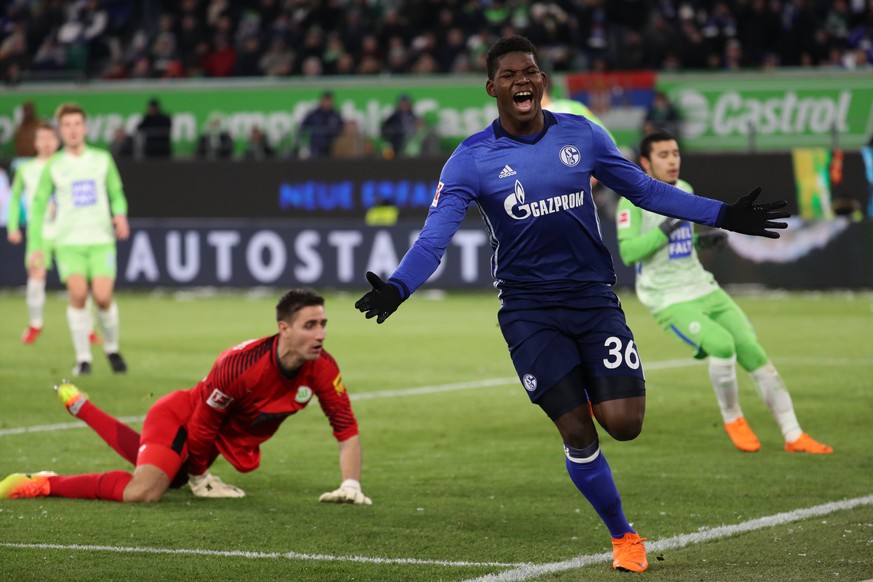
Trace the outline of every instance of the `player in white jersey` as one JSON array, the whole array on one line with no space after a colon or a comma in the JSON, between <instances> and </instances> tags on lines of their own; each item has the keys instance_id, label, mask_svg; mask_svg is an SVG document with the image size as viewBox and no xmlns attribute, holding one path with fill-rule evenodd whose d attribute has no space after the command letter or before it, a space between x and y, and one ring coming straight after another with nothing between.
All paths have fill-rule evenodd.
<instances>
[{"instance_id":1,"label":"player in white jersey","mask_svg":"<svg viewBox=\"0 0 873 582\"><path fill-rule=\"evenodd\" d=\"M791 399L781 378L761 346L746 315L703 267L698 258L696 248L719 248L726 245L727 234L719 229L696 234L691 223L638 208L624 197L619 204L617 220L620 255L625 264L636 264L636 291L639 299L652 313L659 324L693 349L697 358L708 357L710 379L718 400L726 431L737 449L753 453L761 448L760 442L745 420L738 401L737 363L749 373L785 437L785 451L829 455L833 448L817 442L801 430ZM679 178L680 156L678 143L671 134L659 131L645 137L640 146L640 165L650 176L693 193L691 185Z\"/></svg>"},{"instance_id":2,"label":"player in white jersey","mask_svg":"<svg viewBox=\"0 0 873 582\"><path fill-rule=\"evenodd\" d=\"M67 314L76 356L74 375L91 373L92 356L89 341L90 317L85 305L89 292L97 306L97 318L104 334L104 350L115 373L126 372L127 366L119 352L119 317L113 294L116 272L116 239L125 240L129 235L127 205L118 171L112 156L107 151L86 145L86 114L77 104L62 104L56 113L63 149L48 160L40 178L34 198L28 240L28 254L31 267L43 264L45 259L42 226L49 199L54 195L57 207L55 253L59 276L66 285L69 296Z\"/></svg>"}]
</instances>

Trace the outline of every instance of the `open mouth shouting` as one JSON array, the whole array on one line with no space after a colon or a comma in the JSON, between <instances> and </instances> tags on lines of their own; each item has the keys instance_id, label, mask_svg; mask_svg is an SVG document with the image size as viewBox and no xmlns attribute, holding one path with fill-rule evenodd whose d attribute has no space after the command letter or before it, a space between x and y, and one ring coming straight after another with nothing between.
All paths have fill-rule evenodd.
<instances>
[{"instance_id":1,"label":"open mouth shouting","mask_svg":"<svg viewBox=\"0 0 873 582\"><path fill-rule=\"evenodd\" d=\"M534 96L532 91L528 90L523 90L513 95L513 101L517 110L521 113L526 113L531 111L534 106Z\"/></svg>"}]
</instances>

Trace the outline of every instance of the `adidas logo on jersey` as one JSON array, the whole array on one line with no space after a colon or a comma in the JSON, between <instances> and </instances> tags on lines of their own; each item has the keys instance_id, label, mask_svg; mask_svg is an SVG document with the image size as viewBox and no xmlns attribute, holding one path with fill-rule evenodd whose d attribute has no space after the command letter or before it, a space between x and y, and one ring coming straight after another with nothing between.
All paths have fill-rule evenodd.
<instances>
[{"instance_id":1,"label":"adidas logo on jersey","mask_svg":"<svg viewBox=\"0 0 873 582\"><path fill-rule=\"evenodd\" d=\"M510 166L506 165L505 165L501 172L499 173L498 178L500 179L515 175L516 175L516 173Z\"/></svg>"}]
</instances>

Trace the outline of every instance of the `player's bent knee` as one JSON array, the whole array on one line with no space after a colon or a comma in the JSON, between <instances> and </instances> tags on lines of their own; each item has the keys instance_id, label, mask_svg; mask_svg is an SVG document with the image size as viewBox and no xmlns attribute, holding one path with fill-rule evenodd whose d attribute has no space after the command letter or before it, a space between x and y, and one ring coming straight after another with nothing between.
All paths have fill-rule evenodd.
<instances>
[{"instance_id":1,"label":"player's bent knee","mask_svg":"<svg viewBox=\"0 0 873 582\"><path fill-rule=\"evenodd\" d=\"M621 441L633 440L641 433L645 414L645 397L634 397L605 401L594 406L595 415L599 423L613 439Z\"/></svg>"},{"instance_id":2,"label":"player's bent knee","mask_svg":"<svg viewBox=\"0 0 873 582\"><path fill-rule=\"evenodd\" d=\"M170 484L170 479L162 470L155 466L151 465L141 465L136 468L133 478L125 488L122 497L124 502L135 503L145 503L159 501L163 496Z\"/></svg>"},{"instance_id":3,"label":"player's bent knee","mask_svg":"<svg viewBox=\"0 0 873 582\"><path fill-rule=\"evenodd\" d=\"M586 404L570 411L553 420L565 444L575 448L583 448L597 438L596 430L590 416L588 405Z\"/></svg>"},{"instance_id":4,"label":"player's bent knee","mask_svg":"<svg viewBox=\"0 0 873 582\"><path fill-rule=\"evenodd\" d=\"M611 427L607 431L613 439L620 441L627 441L632 440L641 434L642 428L642 422L635 424L629 424L623 423L617 426Z\"/></svg>"},{"instance_id":5,"label":"player's bent knee","mask_svg":"<svg viewBox=\"0 0 873 582\"><path fill-rule=\"evenodd\" d=\"M163 492L158 492L150 490L140 490L130 491L129 489L125 489L123 496L123 502L128 503L147 503L160 501L163 496Z\"/></svg>"},{"instance_id":6,"label":"player's bent knee","mask_svg":"<svg viewBox=\"0 0 873 582\"><path fill-rule=\"evenodd\" d=\"M704 352L710 356L723 359L729 359L733 357L737 354L737 348L736 343L732 335L726 331L720 330L710 330L702 343L701 347Z\"/></svg>"}]
</instances>

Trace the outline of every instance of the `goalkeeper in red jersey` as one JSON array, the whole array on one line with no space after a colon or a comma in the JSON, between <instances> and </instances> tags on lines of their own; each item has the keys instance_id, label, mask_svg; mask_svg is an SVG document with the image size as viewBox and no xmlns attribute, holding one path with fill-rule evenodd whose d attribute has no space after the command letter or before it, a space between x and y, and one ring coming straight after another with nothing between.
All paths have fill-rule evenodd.
<instances>
[{"instance_id":1,"label":"goalkeeper in red jersey","mask_svg":"<svg viewBox=\"0 0 873 582\"><path fill-rule=\"evenodd\" d=\"M89 425L121 456L137 467L132 474L122 470L62 477L50 472L12 474L0 483L0 498L53 496L131 502L159 501L169 487L187 484L198 497L242 497L246 494L238 487L225 483L208 470L220 453L239 472L250 472L260 465L260 444L269 439L287 417L303 409L316 396L339 444L339 462L343 481L337 489L323 494L319 501L368 505L372 502L361 490L362 451L355 417L336 361L324 348L327 321L323 297L308 289L292 289L281 298L276 307L278 334L269 337L246 341L221 354L206 377L191 389L174 391L160 398L147 412L141 435L96 407L81 390L68 383L55 388L69 412Z\"/></svg>"}]
</instances>

